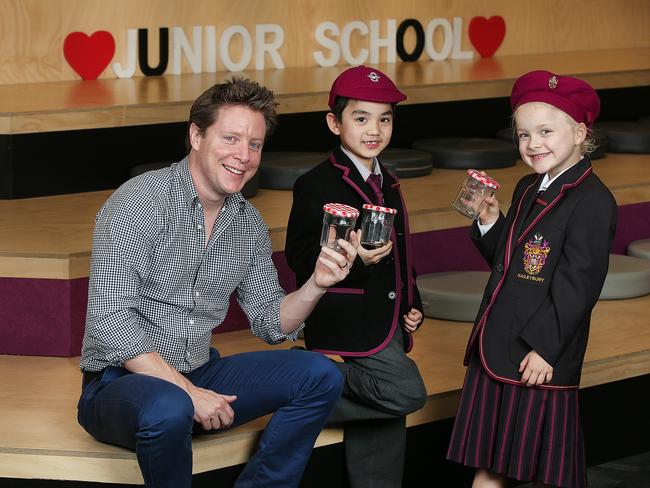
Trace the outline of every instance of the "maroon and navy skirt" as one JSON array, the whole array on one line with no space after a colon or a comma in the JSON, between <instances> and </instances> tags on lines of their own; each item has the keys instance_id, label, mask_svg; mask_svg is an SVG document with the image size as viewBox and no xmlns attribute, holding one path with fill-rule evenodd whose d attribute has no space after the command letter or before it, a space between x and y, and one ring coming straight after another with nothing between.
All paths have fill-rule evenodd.
<instances>
[{"instance_id":1,"label":"maroon and navy skirt","mask_svg":"<svg viewBox=\"0 0 650 488\"><path fill-rule=\"evenodd\" d=\"M478 354L474 351L467 370L457 414L446 459L477 468L485 468L514 480L529 481L534 480L558 487L579 488L587 486L584 444L579 414L578 390L552 390L508 384L494 380L483 369Z\"/></svg>"}]
</instances>

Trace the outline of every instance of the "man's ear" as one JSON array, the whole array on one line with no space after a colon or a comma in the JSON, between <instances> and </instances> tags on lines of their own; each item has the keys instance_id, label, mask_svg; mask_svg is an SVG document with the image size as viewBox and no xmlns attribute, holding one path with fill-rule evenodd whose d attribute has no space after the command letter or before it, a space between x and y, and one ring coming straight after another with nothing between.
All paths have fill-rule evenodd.
<instances>
[{"instance_id":1,"label":"man's ear","mask_svg":"<svg viewBox=\"0 0 650 488\"><path fill-rule=\"evenodd\" d=\"M189 136L190 146L195 150L199 150L200 141L202 138L199 127L195 123L191 122L189 129Z\"/></svg>"},{"instance_id":2,"label":"man's ear","mask_svg":"<svg viewBox=\"0 0 650 488\"><path fill-rule=\"evenodd\" d=\"M330 131L336 135L340 135L341 132L340 127L340 123L336 117L333 112L328 112L326 115L326 121Z\"/></svg>"}]
</instances>

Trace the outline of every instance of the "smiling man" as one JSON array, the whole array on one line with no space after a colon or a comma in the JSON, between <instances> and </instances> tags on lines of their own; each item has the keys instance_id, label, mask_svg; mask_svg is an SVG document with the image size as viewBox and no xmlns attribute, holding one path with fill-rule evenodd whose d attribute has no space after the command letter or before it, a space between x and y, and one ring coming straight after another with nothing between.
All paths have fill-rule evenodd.
<instances>
[{"instance_id":1,"label":"smiling man","mask_svg":"<svg viewBox=\"0 0 650 488\"><path fill-rule=\"evenodd\" d=\"M190 488L192 481L192 434L232 427L273 412L257 450L238 479L236 487L297 487L315 440L341 392L341 377L333 363L319 354L286 350L251 352L222 358L211 345L212 331L225 319L230 296L234 291L254 334L271 345L296 338L304 320L328 288L346 277L357 252L348 242L340 241L344 254L323 247L311 276L301 288L287 296L278 283L268 231L259 213L239 192L259 167L262 148L277 119L272 92L249 80L236 78L204 91L191 108L187 138L188 156L170 167L136 176L117 189L97 214L93 240L88 307L81 362L83 388L78 407L80 424L98 440L134 449L147 487Z\"/></svg>"}]
</instances>

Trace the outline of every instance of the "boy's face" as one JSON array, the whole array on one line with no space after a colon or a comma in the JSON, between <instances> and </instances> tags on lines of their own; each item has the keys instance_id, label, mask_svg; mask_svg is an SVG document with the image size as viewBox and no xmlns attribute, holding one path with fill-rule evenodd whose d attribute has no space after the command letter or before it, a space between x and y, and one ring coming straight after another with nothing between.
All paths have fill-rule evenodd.
<instances>
[{"instance_id":1,"label":"boy's face","mask_svg":"<svg viewBox=\"0 0 650 488\"><path fill-rule=\"evenodd\" d=\"M580 153L580 147L586 136L586 128L584 124L578 124L573 121L562 111L548 104L539 102L532 102L521 105L517 110L515 116L520 153L523 161L537 173L542 174L548 173L551 178L579 161L582 157Z\"/></svg>"},{"instance_id":2,"label":"boy's face","mask_svg":"<svg viewBox=\"0 0 650 488\"><path fill-rule=\"evenodd\" d=\"M386 147L390 141L393 127L393 113L391 104L354 100L350 100L342 113L342 120L338 121L332 112L327 114L327 122L331 131L340 137L342 146L355 155L368 169L372 170L373 161Z\"/></svg>"}]
</instances>

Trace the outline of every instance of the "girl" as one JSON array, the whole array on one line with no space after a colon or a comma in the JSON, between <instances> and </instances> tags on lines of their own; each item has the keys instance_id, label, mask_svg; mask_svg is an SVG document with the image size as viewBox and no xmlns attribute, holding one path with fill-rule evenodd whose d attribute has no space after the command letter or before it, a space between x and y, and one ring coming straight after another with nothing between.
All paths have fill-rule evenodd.
<instances>
[{"instance_id":1,"label":"girl","mask_svg":"<svg viewBox=\"0 0 650 488\"><path fill-rule=\"evenodd\" d=\"M534 172L518 181L507 217L500 213L498 201L492 196L470 234L492 269L477 318L470 336L464 362L468 367L447 457L451 460L477 468L473 487L506 487L508 478L535 482L535 486L582 487L587 484L583 441L578 409L578 386L588 335L591 311L597 300L607 273L609 252L614 237L617 206L613 196L593 172L587 153L595 147L588 131L599 113L600 101L592 87L583 81L543 71L534 71L521 76L512 88L511 101L521 157Z\"/></svg>"}]
</instances>

